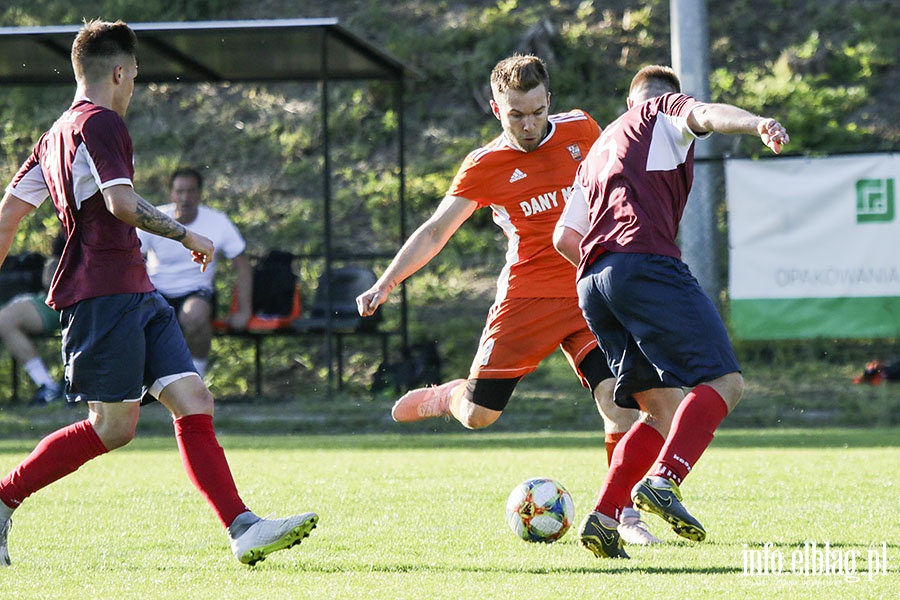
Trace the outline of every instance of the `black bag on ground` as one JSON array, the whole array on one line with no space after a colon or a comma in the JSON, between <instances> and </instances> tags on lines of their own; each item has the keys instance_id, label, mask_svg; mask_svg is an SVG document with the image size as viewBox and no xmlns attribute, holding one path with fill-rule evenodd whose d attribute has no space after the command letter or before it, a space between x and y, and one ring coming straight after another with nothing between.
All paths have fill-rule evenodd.
<instances>
[{"instance_id":1,"label":"black bag on ground","mask_svg":"<svg viewBox=\"0 0 900 600\"><path fill-rule=\"evenodd\" d=\"M46 257L39 253L30 252L16 255L8 255L0 270L0 304L3 304L19 294L32 293L43 291L42 274Z\"/></svg>"},{"instance_id":2,"label":"black bag on ground","mask_svg":"<svg viewBox=\"0 0 900 600\"><path fill-rule=\"evenodd\" d=\"M401 361L390 363L382 363L375 372L370 390L375 393L392 388L394 392L398 393L402 390L407 390L432 384L436 385L441 383L441 361L436 341L430 341L411 345Z\"/></svg>"},{"instance_id":3,"label":"black bag on ground","mask_svg":"<svg viewBox=\"0 0 900 600\"><path fill-rule=\"evenodd\" d=\"M297 283L297 277L292 269L293 255L287 252L272 249L253 269L253 313L262 316L287 316L291 314L295 290Z\"/></svg>"}]
</instances>

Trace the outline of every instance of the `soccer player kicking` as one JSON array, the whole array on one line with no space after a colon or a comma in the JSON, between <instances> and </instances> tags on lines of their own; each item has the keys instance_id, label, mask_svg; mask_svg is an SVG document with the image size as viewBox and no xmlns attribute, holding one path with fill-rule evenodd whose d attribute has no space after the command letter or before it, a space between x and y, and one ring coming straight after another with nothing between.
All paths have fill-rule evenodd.
<instances>
[{"instance_id":1,"label":"soccer player kicking","mask_svg":"<svg viewBox=\"0 0 900 600\"><path fill-rule=\"evenodd\" d=\"M756 135L777 154L790 137L775 119L760 117L732 105L703 103L681 93L679 77L669 67L651 66L640 70L632 80L627 101L628 110L605 129L578 170L572 196L556 232L558 242L564 235L563 228L584 232L580 245L577 289L585 318L601 344L616 379L614 398L617 406L640 409L643 415L617 445L594 511L587 515L578 532L582 543L598 557L623 557L622 540L615 526L622 509L629 502L666 520L677 535L695 541L705 540L706 530L682 505L679 486L711 442L716 428L737 404L743 391L743 379L725 327L714 305L681 260L676 235L692 183L694 141L713 132Z\"/></svg>"},{"instance_id":2,"label":"soccer player kicking","mask_svg":"<svg viewBox=\"0 0 900 600\"><path fill-rule=\"evenodd\" d=\"M0 264L6 259L20 221L50 196L67 240L49 291L48 304L61 312L67 399L88 402L89 417L46 436L28 457L0 481L0 565L9 565L8 537L12 514L29 495L71 473L90 460L133 440L142 400L159 400L173 415L175 434L185 471L227 529L233 553L240 562L252 565L266 558L267 554L298 544L316 526L318 515L307 513L283 519L260 519L241 500L213 426L213 397L197 373L173 311L148 280L135 228L180 241L203 270L215 253L212 242L162 213L133 191L133 145L123 119L131 99L137 74L136 35L124 22L86 21L73 43L71 55L77 86L74 103L39 140L0 200Z\"/></svg>"},{"instance_id":3,"label":"soccer player kicking","mask_svg":"<svg viewBox=\"0 0 900 600\"><path fill-rule=\"evenodd\" d=\"M598 124L582 110L550 115L549 76L542 60L534 56L515 55L499 62L491 72L491 110L502 126L502 135L466 156L449 190L433 214L409 237L375 285L356 299L361 316L369 316L385 301L393 288L416 272L437 255L456 230L479 208L490 207L495 221L508 238L507 262L500 275L496 294L468 378L452 380L439 386L413 390L397 401L392 410L394 421L407 422L451 415L468 429L488 427L501 416L518 382L559 346L584 384L592 393L604 421L608 454L636 419L638 411L616 407L612 400L613 380L603 356L578 307L573 267L553 249L552 232L568 196L576 169L599 134ZM621 534L636 544L659 543L641 521L639 513L631 509L622 523Z\"/></svg>"}]
</instances>

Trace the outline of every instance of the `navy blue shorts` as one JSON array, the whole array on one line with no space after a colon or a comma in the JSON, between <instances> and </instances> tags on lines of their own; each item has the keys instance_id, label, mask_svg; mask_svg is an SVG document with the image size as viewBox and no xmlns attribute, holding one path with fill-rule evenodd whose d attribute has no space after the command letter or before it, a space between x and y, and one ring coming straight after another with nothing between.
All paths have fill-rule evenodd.
<instances>
[{"instance_id":1,"label":"navy blue shorts","mask_svg":"<svg viewBox=\"0 0 900 600\"><path fill-rule=\"evenodd\" d=\"M741 370L719 312L682 261L662 255L623 253L607 253L600 256L578 282L579 303L590 328L597 337L613 373L616 377L615 403L626 408L639 408L632 394L656 388L691 387Z\"/></svg>"},{"instance_id":2,"label":"navy blue shorts","mask_svg":"<svg viewBox=\"0 0 900 600\"><path fill-rule=\"evenodd\" d=\"M62 346L65 365L67 398L70 402L81 401L117 402L141 400L153 382L163 377L196 371L174 311L160 294L156 291L147 293L111 295L83 300L61 311L62 335Z\"/></svg>"}]
</instances>

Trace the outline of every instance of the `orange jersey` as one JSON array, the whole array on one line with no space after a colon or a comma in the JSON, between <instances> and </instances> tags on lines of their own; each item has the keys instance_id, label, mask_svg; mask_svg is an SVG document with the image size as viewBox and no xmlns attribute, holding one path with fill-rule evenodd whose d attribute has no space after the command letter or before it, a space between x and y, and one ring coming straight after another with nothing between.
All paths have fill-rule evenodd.
<instances>
[{"instance_id":1,"label":"orange jersey","mask_svg":"<svg viewBox=\"0 0 900 600\"><path fill-rule=\"evenodd\" d=\"M576 297L575 268L554 249L551 235L569 197L577 168L599 135L601 129L587 113L577 110L553 115L548 118L549 133L538 148L529 153L510 146L503 134L483 147L470 153L463 162L447 193L473 201L482 207L490 206L493 212L493 220L503 230L509 241L505 266L498 281L497 299L518 297L529 298Z\"/></svg>"}]
</instances>

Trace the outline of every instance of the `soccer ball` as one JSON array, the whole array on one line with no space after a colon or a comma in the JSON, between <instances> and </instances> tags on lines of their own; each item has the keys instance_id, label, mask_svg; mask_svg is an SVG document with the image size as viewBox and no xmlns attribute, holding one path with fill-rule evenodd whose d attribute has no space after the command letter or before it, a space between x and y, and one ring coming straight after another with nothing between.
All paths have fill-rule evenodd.
<instances>
[{"instance_id":1,"label":"soccer ball","mask_svg":"<svg viewBox=\"0 0 900 600\"><path fill-rule=\"evenodd\" d=\"M514 533L525 541L550 543L555 541L564 535L570 527L574 513L574 505L570 494L561 484L551 478L532 478L520 484L512 490L507 500L506 511L507 522Z\"/></svg>"}]
</instances>

